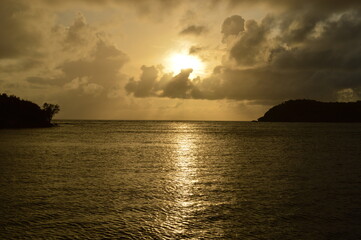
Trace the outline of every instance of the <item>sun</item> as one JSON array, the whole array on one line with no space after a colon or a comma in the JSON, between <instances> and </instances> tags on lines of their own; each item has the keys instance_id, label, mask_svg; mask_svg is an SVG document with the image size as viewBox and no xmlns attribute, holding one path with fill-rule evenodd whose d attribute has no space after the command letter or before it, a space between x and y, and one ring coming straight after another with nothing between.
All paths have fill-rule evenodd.
<instances>
[{"instance_id":1,"label":"sun","mask_svg":"<svg viewBox=\"0 0 361 240\"><path fill-rule=\"evenodd\" d=\"M171 55L170 56L168 61L169 67L168 65L169 70L176 74L180 73L182 69L189 69L189 68L193 69L193 71L190 76L190 78L194 78L196 77L204 74L204 70L205 68L204 64L198 57L186 54L176 53Z\"/></svg>"}]
</instances>

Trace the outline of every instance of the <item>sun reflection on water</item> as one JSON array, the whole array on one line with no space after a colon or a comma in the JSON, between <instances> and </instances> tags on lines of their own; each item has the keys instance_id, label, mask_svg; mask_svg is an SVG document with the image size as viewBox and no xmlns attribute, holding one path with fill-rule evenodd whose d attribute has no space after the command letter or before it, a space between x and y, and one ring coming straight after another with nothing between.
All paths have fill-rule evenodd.
<instances>
[{"instance_id":1,"label":"sun reflection on water","mask_svg":"<svg viewBox=\"0 0 361 240\"><path fill-rule=\"evenodd\" d=\"M196 146L194 137L192 133L183 133L176 136L177 147L176 148L176 153L175 166L177 171L175 175L175 183L177 184L181 194L181 197L188 198L191 193L193 184L197 181L196 175L197 175L196 161L197 144Z\"/></svg>"},{"instance_id":2,"label":"sun reflection on water","mask_svg":"<svg viewBox=\"0 0 361 240\"><path fill-rule=\"evenodd\" d=\"M192 227L190 226L191 220L194 216L197 204L194 199L195 191L195 185L198 181L197 153L198 149L197 138L197 134L189 123L184 123L186 124L177 125L177 129L174 138L174 160L173 158L174 170L170 183L174 192L173 194L174 198L172 203L172 208L168 216L167 221L163 224L171 225L175 234L183 235Z\"/></svg>"}]
</instances>

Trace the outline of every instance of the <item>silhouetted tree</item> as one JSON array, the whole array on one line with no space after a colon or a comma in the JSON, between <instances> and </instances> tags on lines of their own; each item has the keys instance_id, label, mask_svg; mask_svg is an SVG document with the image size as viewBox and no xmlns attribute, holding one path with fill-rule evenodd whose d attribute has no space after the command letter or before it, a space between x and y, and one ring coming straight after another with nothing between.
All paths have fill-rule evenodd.
<instances>
[{"instance_id":1,"label":"silhouetted tree","mask_svg":"<svg viewBox=\"0 0 361 240\"><path fill-rule=\"evenodd\" d=\"M43 109L42 109L36 104L29 101L23 100L13 95L9 96L5 93L0 95L0 128L11 128L34 127L48 127L52 126L51 121L54 114L58 113L60 109L58 105L48 104L49 103L44 104Z\"/></svg>"},{"instance_id":2,"label":"silhouetted tree","mask_svg":"<svg viewBox=\"0 0 361 240\"><path fill-rule=\"evenodd\" d=\"M45 115L46 118L49 123L50 123L54 115L60 111L60 109L59 105L50 104L46 103L43 104L43 108L42 110L44 111Z\"/></svg>"}]
</instances>

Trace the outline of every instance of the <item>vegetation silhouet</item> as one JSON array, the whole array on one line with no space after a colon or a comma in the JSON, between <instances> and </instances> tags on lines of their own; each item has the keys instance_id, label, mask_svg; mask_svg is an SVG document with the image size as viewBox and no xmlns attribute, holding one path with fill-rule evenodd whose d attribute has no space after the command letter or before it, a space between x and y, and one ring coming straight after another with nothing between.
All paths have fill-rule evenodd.
<instances>
[{"instance_id":1,"label":"vegetation silhouet","mask_svg":"<svg viewBox=\"0 0 361 240\"><path fill-rule=\"evenodd\" d=\"M319 102L319 101L303 99L304 100L290 100L283 103L275 106L270 109L265 113L263 117L259 118L258 121L263 122L361 122L361 101L353 102Z\"/></svg>"},{"instance_id":2,"label":"vegetation silhouet","mask_svg":"<svg viewBox=\"0 0 361 240\"><path fill-rule=\"evenodd\" d=\"M43 108L41 108L36 104L27 100L23 100L13 95L9 96L4 93L0 95L0 128L22 128L45 127L50 127L55 125L51 123L51 121L54 115L60 111L59 105L44 103Z\"/></svg>"}]
</instances>

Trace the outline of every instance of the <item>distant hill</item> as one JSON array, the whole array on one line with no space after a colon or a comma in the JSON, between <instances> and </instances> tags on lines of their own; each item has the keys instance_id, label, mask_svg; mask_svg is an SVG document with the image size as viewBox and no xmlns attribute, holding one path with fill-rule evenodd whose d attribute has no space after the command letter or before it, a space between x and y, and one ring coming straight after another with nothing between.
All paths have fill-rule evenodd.
<instances>
[{"instance_id":1,"label":"distant hill","mask_svg":"<svg viewBox=\"0 0 361 240\"><path fill-rule=\"evenodd\" d=\"M43 108L41 108L36 104L29 101L23 100L15 96L9 96L6 94L0 94L0 128L19 128L42 127L49 127L54 125L51 122L53 116L60 110L58 105L44 103Z\"/></svg>"},{"instance_id":2,"label":"distant hill","mask_svg":"<svg viewBox=\"0 0 361 240\"><path fill-rule=\"evenodd\" d=\"M344 103L334 102L321 102L313 100L290 100L275 106L270 109L265 113L263 117L259 118L258 121L263 122L361 122L361 101Z\"/></svg>"}]
</instances>

